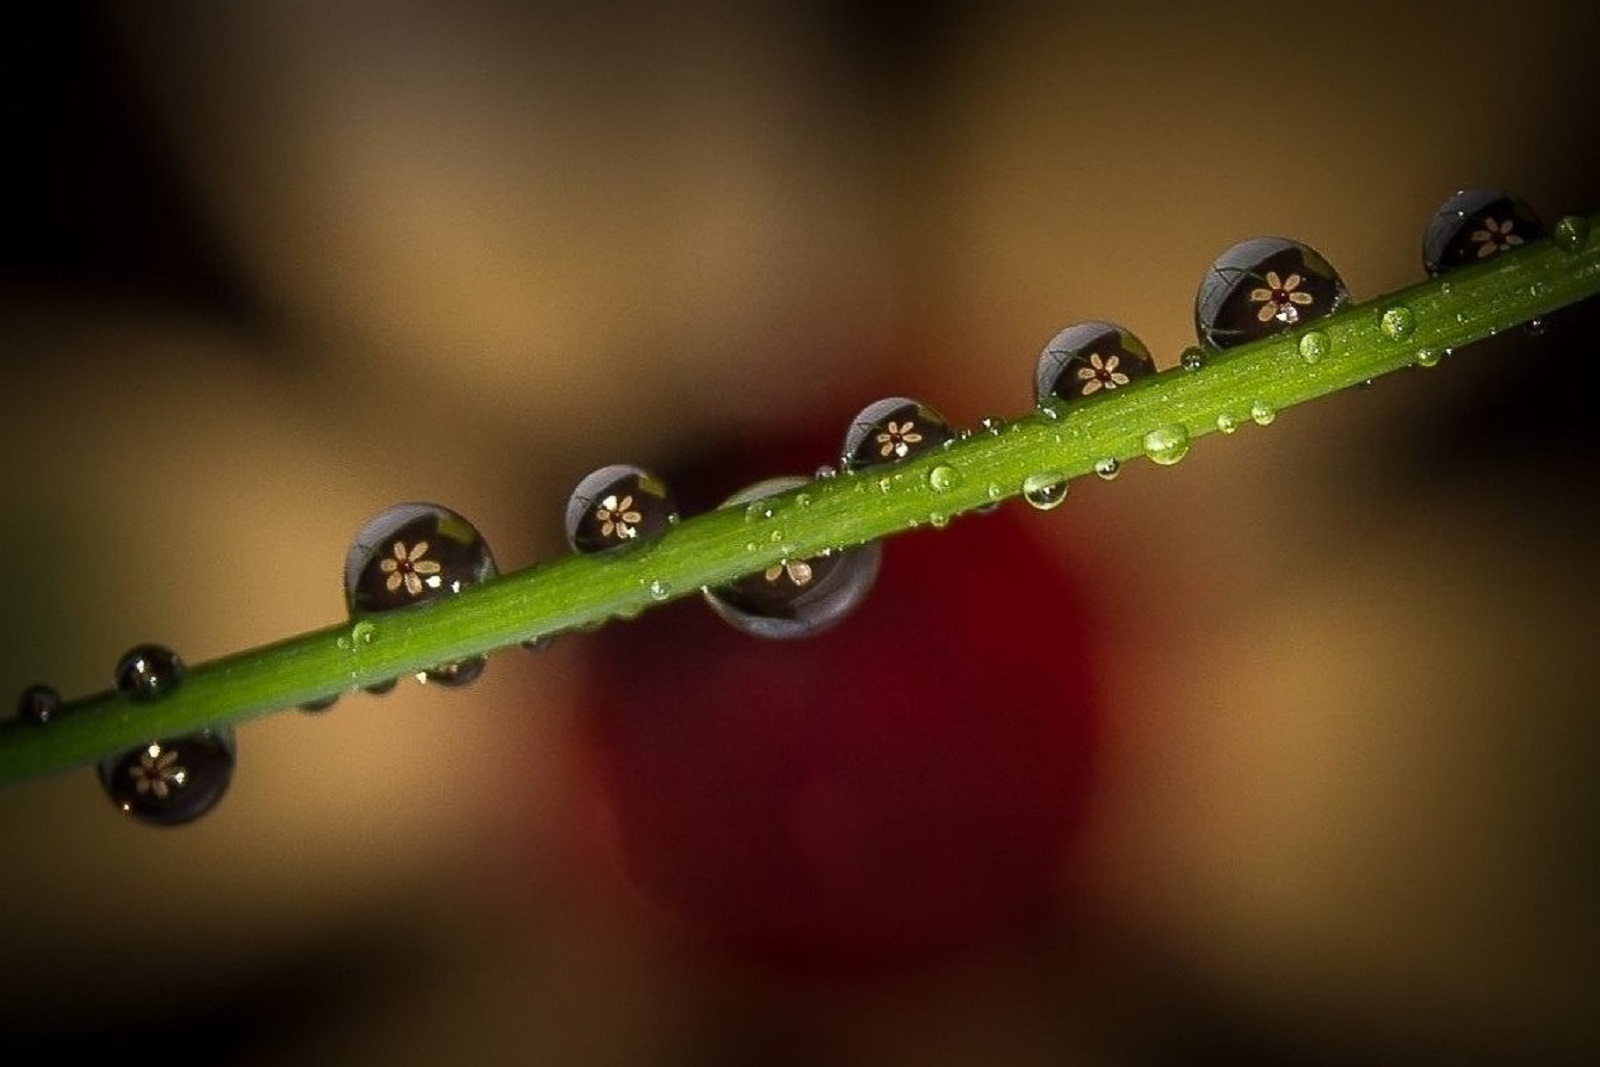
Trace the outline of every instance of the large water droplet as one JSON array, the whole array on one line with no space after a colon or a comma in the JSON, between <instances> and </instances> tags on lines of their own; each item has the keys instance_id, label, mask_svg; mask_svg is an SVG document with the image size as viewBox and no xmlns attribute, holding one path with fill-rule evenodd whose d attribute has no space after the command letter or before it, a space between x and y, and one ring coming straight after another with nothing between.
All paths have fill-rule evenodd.
<instances>
[{"instance_id":1,"label":"large water droplet","mask_svg":"<svg viewBox=\"0 0 1600 1067\"><path fill-rule=\"evenodd\" d=\"M49 722L57 713L61 704L59 692L53 687L42 684L34 684L23 689L19 694L16 705L16 715L20 720L41 725Z\"/></svg>"},{"instance_id":2,"label":"large water droplet","mask_svg":"<svg viewBox=\"0 0 1600 1067\"><path fill-rule=\"evenodd\" d=\"M1096 320L1071 325L1054 336L1039 355L1035 373L1035 400L1037 405L1052 396L1065 401L1071 401L1122 388L1136 378L1155 373L1155 364L1147 348L1137 337L1114 323Z\"/></svg>"},{"instance_id":3,"label":"large water droplet","mask_svg":"<svg viewBox=\"0 0 1600 1067\"><path fill-rule=\"evenodd\" d=\"M1276 419L1276 409L1266 401L1258 399L1252 403L1250 410L1250 417L1255 424L1263 427L1271 424Z\"/></svg>"},{"instance_id":4,"label":"large water droplet","mask_svg":"<svg viewBox=\"0 0 1600 1067\"><path fill-rule=\"evenodd\" d=\"M742 632L765 638L795 638L817 633L838 623L860 604L874 583L881 558L881 545L875 541L857 547L828 552L802 559L787 559L727 584L702 590L706 601L718 615ZM803 479L783 477L760 482L741 491L726 503L732 505L780 493L803 483Z\"/></svg>"},{"instance_id":5,"label":"large water droplet","mask_svg":"<svg viewBox=\"0 0 1600 1067\"><path fill-rule=\"evenodd\" d=\"M1302 359L1309 364L1316 364L1331 351L1331 340L1326 332L1319 330L1311 330L1302 336L1299 342L1299 351Z\"/></svg>"},{"instance_id":6,"label":"large water droplet","mask_svg":"<svg viewBox=\"0 0 1600 1067\"><path fill-rule=\"evenodd\" d=\"M1380 317L1380 330L1386 338L1398 342L1402 342L1410 338L1415 331L1416 317L1412 309L1404 305L1395 305L1384 310Z\"/></svg>"},{"instance_id":7,"label":"large water droplet","mask_svg":"<svg viewBox=\"0 0 1600 1067\"><path fill-rule=\"evenodd\" d=\"M1187 429L1179 423L1150 430L1143 438L1144 453L1154 462L1161 465L1173 465L1182 460L1189 450L1190 440Z\"/></svg>"},{"instance_id":8,"label":"large water droplet","mask_svg":"<svg viewBox=\"0 0 1600 1067\"><path fill-rule=\"evenodd\" d=\"M1431 277L1452 269L1481 262L1545 236L1544 225L1527 204L1501 189L1477 188L1458 191L1436 210L1429 222L1423 240L1423 264Z\"/></svg>"},{"instance_id":9,"label":"large water droplet","mask_svg":"<svg viewBox=\"0 0 1600 1067\"><path fill-rule=\"evenodd\" d=\"M1581 216L1569 215L1561 218L1556 222L1552 230L1552 236L1555 244L1568 253L1580 252L1587 241L1589 233L1589 224L1587 219Z\"/></svg>"},{"instance_id":10,"label":"large water droplet","mask_svg":"<svg viewBox=\"0 0 1600 1067\"><path fill-rule=\"evenodd\" d=\"M1207 271L1198 290L1195 307L1196 334L1203 345L1215 349L1223 349L1281 333L1337 311L1348 301L1348 291L1330 264L1318 252L1299 242L1279 237L1260 237L1237 243L1219 255Z\"/></svg>"},{"instance_id":11,"label":"large water droplet","mask_svg":"<svg viewBox=\"0 0 1600 1067\"><path fill-rule=\"evenodd\" d=\"M353 615L380 613L453 595L470 586L495 577L497 569L489 547L473 525L454 511L432 503L406 503L392 506L367 522L358 532L345 558L344 581L347 606ZM466 684L482 672L460 664L444 664L424 672L428 680L448 686ZM383 691L374 686L368 692Z\"/></svg>"},{"instance_id":12,"label":"large water droplet","mask_svg":"<svg viewBox=\"0 0 1600 1067\"><path fill-rule=\"evenodd\" d=\"M1033 474L1026 477L1022 484L1022 496L1028 505L1038 510L1051 510L1063 503L1068 495L1069 481L1061 471L1052 470Z\"/></svg>"},{"instance_id":13,"label":"large water droplet","mask_svg":"<svg viewBox=\"0 0 1600 1067\"><path fill-rule=\"evenodd\" d=\"M1103 481L1112 481L1120 474L1121 466L1117 459L1108 457L1097 460L1094 464L1094 474Z\"/></svg>"},{"instance_id":14,"label":"large water droplet","mask_svg":"<svg viewBox=\"0 0 1600 1067\"><path fill-rule=\"evenodd\" d=\"M131 750L103 758L98 764L98 775L103 789L118 808L139 821L155 825L170 826L190 822L214 808L228 787L235 763L235 748L232 730L223 727L184 736L151 741Z\"/></svg>"},{"instance_id":15,"label":"large water droplet","mask_svg":"<svg viewBox=\"0 0 1600 1067\"><path fill-rule=\"evenodd\" d=\"M855 470L904 459L943 445L954 438L954 432L940 414L921 402L905 397L890 397L872 403L858 413L845 435L840 463L847 469Z\"/></svg>"},{"instance_id":16,"label":"large water droplet","mask_svg":"<svg viewBox=\"0 0 1600 1067\"><path fill-rule=\"evenodd\" d=\"M946 492L956 487L961 480L959 472L956 468L945 465L933 467L928 476L928 484L935 492Z\"/></svg>"},{"instance_id":17,"label":"large water droplet","mask_svg":"<svg viewBox=\"0 0 1600 1067\"><path fill-rule=\"evenodd\" d=\"M580 481L569 496L565 517L565 526L568 543L576 552L588 554L612 550L653 538L666 531L677 519L677 506L666 484L659 478L641 467L625 464L615 464L593 471Z\"/></svg>"},{"instance_id":18,"label":"large water droplet","mask_svg":"<svg viewBox=\"0 0 1600 1067\"><path fill-rule=\"evenodd\" d=\"M142 703L157 700L174 690L181 682L186 672L184 663L170 648L157 644L141 644L129 650L119 659L114 672L115 688L131 700Z\"/></svg>"}]
</instances>

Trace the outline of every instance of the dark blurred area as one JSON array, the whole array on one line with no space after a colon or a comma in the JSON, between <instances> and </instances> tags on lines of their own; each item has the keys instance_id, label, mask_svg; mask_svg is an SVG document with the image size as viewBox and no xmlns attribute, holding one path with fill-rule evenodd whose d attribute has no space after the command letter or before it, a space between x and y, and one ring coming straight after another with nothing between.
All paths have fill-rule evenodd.
<instances>
[{"instance_id":1,"label":"dark blurred area","mask_svg":"<svg viewBox=\"0 0 1600 1067\"><path fill-rule=\"evenodd\" d=\"M147 1050L200 1062L418 1063L1579 1064L1600 1059L1600 817L1593 414L1583 386L1600 321L1594 301L1522 331L1197 446L1174 472L1132 463L1115 484L1075 486L1067 505L918 532L863 627L937 616L920 707L938 712L862 724L857 702L749 721L712 704L780 652L713 648L683 604L531 656L500 656L472 690L347 698L327 716L276 715L241 728L239 777L221 808L188 830L162 833L121 821L84 773L0 793L0 1061ZM123 647L162 639L201 661L327 624L342 612L337 562L362 520L396 500L436 499L475 517L507 570L560 554L563 493L591 468L623 460L706 473L692 491L711 501L769 455L797 474L829 461L825 431L880 394L919 395L959 424L1026 409L1033 355L1066 322L1108 317L1135 329L1167 368L1192 336L1192 286L1213 254L1257 232L1301 237L1328 256L1360 299L1419 280L1422 225L1458 186L1504 184L1551 220L1600 207L1600 127L1590 6L1366 3L1343 9L1113 4L536 4L45 4L0 43L9 193L0 232L5 601L0 686L98 690ZM755 898L720 868L768 842L720 848L716 821L789 800L775 777L715 778L744 751L853 762L829 824L907 843L887 865L907 882L927 869L1000 909L1028 900L1028 923L955 921L957 950L882 974L795 971L704 936ZM810 913L782 936L894 941L871 908ZM841 685L869 679L883 651L838 630ZM817 694L832 653L810 651L787 692ZM988 844L1026 873L962 867ZM714 481L705 454L719 449L742 461ZM949 613L927 588L959 569Z\"/></svg>"}]
</instances>

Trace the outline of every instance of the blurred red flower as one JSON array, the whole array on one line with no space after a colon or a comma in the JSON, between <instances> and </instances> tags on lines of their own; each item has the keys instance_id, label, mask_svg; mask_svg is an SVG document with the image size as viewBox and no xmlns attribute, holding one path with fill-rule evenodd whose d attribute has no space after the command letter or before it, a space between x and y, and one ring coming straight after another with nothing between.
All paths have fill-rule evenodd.
<instances>
[{"instance_id":1,"label":"blurred red flower","mask_svg":"<svg viewBox=\"0 0 1600 1067\"><path fill-rule=\"evenodd\" d=\"M806 972L859 973L934 959L1047 923L1060 908L1063 867L1089 800L1098 731L1089 606L1084 591L1026 528L1036 517L1013 501L993 515L962 517L942 531L917 531L887 540L878 583L862 607L832 630L796 640L763 640L733 630L696 598L680 601L590 636L581 718L586 748L625 868L640 889L714 944L744 959ZM674 488L730 492L765 476L812 470L832 443L814 438L773 448L728 447L719 461L667 477Z\"/></svg>"}]
</instances>

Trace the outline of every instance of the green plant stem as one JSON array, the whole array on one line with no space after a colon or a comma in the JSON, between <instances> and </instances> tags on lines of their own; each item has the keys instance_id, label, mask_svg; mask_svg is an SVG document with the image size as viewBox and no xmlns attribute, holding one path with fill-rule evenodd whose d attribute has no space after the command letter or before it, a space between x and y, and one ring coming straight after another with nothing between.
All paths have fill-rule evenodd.
<instances>
[{"instance_id":1,"label":"green plant stem","mask_svg":"<svg viewBox=\"0 0 1600 1067\"><path fill-rule=\"evenodd\" d=\"M1352 306L1289 333L1207 356L1203 370L1172 369L1087 400L1032 413L993 433L983 429L944 448L889 466L820 479L747 508L727 508L687 519L654 541L602 556L570 556L510 573L447 599L342 623L192 667L175 692L153 703L136 704L110 690L65 704L47 725L11 720L0 723L0 784L62 771L150 740L262 715L524 641L639 613L657 603L720 584L778 562L884 537L918 524L932 524L1018 494L1029 476L1083 476L1105 459L1125 461L1147 453L1147 435L1182 429L1190 439L1218 430L1220 418L1240 423L1377 377L1497 333L1600 293L1600 216L1561 221L1555 240L1539 242L1434 280ZM1384 313L1403 306L1415 323L1410 330L1384 329ZM1305 337L1314 332L1326 339L1319 359L1307 359ZM1024 382L1031 367L1022 359L1015 371Z\"/></svg>"}]
</instances>

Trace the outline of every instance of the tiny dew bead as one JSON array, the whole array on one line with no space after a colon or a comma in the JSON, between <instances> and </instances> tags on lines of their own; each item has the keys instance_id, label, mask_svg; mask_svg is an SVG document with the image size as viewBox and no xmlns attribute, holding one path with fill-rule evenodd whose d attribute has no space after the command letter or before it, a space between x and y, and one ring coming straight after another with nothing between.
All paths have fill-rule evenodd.
<instances>
[{"instance_id":1,"label":"tiny dew bead","mask_svg":"<svg viewBox=\"0 0 1600 1067\"><path fill-rule=\"evenodd\" d=\"M115 688L133 701L143 703L157 700L169 693L180 684L186 672L183 662L171 649L158 644L146 643L131 648L119 660L114 673Z\"/></svg>"}]
</instances>

